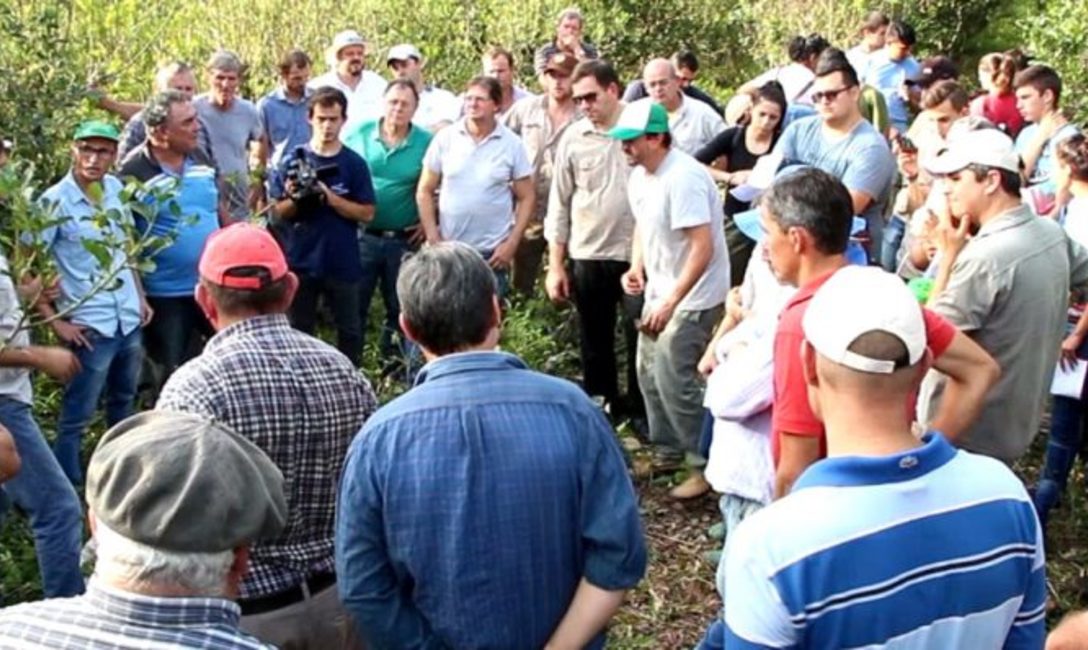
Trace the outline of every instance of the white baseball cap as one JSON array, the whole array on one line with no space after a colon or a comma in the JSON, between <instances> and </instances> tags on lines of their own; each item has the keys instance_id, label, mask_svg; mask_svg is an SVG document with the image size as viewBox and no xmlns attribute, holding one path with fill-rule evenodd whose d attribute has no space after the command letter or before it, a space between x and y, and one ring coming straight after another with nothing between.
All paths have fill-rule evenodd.
<instances>
[{"instance_id":1,"label":"white baseball cap","mask_svg":"<svg viewBox=\"0 0 1088 650\"><path fill-rule=\"evenodd\" d=\"M834 273L814 295L803 318L802 325L806 340L823 356L835 363L866 373L889 374L900 368L916 364L922 359L927 347L926 329L921 305L900 278L875 267L848 266ZM850 347L860 336L875 331L883 332L900 339L908 352L908 363L904 365L892 360L873 359L851 351Z\"/></svg>"},{"instance_id":2,"label":"white baseball cap","mask_svg":"<svg viewBox=\"0 0 1088 650\"><path fill-rule=\"evenodd\" d=\"M948 149L926 164L926 170L935 175L946 175L958 172L972 164L1001 169L1016 173L1020 172L1020 160L1011 138L999 129L985 129L960 132L948 140Z\"/></svg>"},{"instance_id":3,"label":"white baseball cap","mask_svg":"<svg viewBox=\"0 0 1088 650\"><path fill-rule=\"evenodd\" d=\"M422 55L416 46L407 43L397 45L390 49L387 56L387 62L408 60L413 58L418 61L422 61Z\"/></svg>"}]
</instances>

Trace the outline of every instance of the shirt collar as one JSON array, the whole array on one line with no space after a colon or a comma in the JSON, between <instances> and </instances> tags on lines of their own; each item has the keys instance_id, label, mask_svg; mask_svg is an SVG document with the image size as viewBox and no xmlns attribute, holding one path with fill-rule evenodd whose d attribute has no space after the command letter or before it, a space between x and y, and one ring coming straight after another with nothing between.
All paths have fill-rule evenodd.
<instances>
[{"instance_id":1,"label":"shirt collar","mask_svg":"<svg viewBox=\"0 0 1088 650\"><path fill-rule=\"evenodd\" d=\"M511 354L499 351L471 351L449 354L435 359L424 366L417 375L415 386L450 375L466 372L474 372L484 370L498 370L527 369L526 365L517 357Z\"/></svg>"},{"instance_id":2,"label":"shirt collar","mask_svg":"<svg viewBox=\"0 0 1088 650\"><path fill-rule=\"evenodd\" d=\"M957 450L938 433L929 431L922 439L922 446L887 456L849 456L826 458L809 467L796 482L794 490L812 487L854 487L902 482L917 479L943 466L956 456Z\"/></svg>"},{"instance_id":3,"label":"shirt collar","mask_svg":"<svg viewBox=\"0 0 1088 650\"><path fill-rule=\"evenodd\" d=\"M76 181L73 173L70 169L60 182L60 188L62 195L66 202L73 203L79 203L81 202L93 207L94 205ZM106 181L103 179L103 188Z\"/></svg>"},{"instance_id":4,"label":"shirt collar","mask_svg":"<svg viewBox=\"0 0 1088 650\"><path fill-rule=\"evenodd\" d=\"M197 627L222 626L238 628L241 612L237 604L224 598L206 597L160 597L137 594L107 587L93 578L88 584L84 598L94 608L111 616L155 627Z\"/></svg>"},{"instance_id":5,"label":"shirt collar","mask_svg":"<svg viewBox=\"0 0 1088 650\"><path fill-rule=\"evenodd\" d=\"M792 308L798 304L810 300L813 296L830 278L838 269L836 269L819 276L800 287L786 305L786 309Z\"/></svg>"},{"instance_id":6,"label":"shirt collar","mask_svg":"<svg viewBox=\"0 0 1088 650\"><path fill-rule=\"evenodd\" d=\"M481 144L489 140L494 139L501 138L504 127L501 120L496 115L496 121L495 126L491 132L479 142ZM468 132L467 125L467 116L461 118L456 124L457 131L470 139L474 139L472 135Z\"/></svg>"},{"instance_id":7,"label":"shirt collar","mask_svg":"<svg viewBox=\"0 0 1088 650\"><path fill-rule=\"evenodd\" d=\"M1028 206L1021 204L1005 212L990 221L979 229L976 235L976 239L997 233L1006 230L1017 227L1037 218Z\"/></svg>"},{"instance_id":8,"label":"shirt collar","mask_svg":"<svg viewBox=\"0 0 1088 650\"><path fill-rule=\"evenodd\" d=\"M265 331L291 329L286 314L268 314L264 315L254 316L232 324L216 333L205 345L205 353L211 351L222 345L231 338L241 335Z\"/></svg>"},{"instance_id":9,"label":"shirt collar","mask_svg":"<svg viewBox=\"0 0 1088 650\"><path fill-rule=\"evenodd\" d=\"M271 93L274 98L291 105L297 105L305 103L312 94L314 90L308 86L304 87L303 97L296 101L287 97L285 87L280 85Z\"/></svg>"}]
</instances>

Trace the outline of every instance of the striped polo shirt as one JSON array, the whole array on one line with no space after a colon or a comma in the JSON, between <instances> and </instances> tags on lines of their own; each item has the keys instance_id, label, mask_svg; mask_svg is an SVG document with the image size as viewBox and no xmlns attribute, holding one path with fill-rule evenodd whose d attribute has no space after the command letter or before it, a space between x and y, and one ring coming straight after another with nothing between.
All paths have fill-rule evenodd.
<instances>
[{"instance_id":1,"label":"striped polo shirt","mask_svg":"<svg viewBox=\"0 0 1088 650\"><path fill-rule=\"evenodd\" d=\"M797 482L791 495L747 519L732 538L725 580L727 648L1041 648L1044 639L1045 573L1041 532L1031 502L1020 481L1001 462L954 449L941 435L930 433L921 447L887 457L833 457L812 465Z\"/></svg>"}]
</instances>

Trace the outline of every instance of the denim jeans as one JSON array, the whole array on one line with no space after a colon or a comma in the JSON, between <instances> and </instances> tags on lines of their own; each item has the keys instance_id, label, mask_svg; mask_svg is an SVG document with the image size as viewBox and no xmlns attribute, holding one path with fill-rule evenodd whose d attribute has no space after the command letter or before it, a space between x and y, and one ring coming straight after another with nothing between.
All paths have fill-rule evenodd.
<instances>
[{"instance_id":1,"label":"denim jeans","mask_svg":"<svg viewBox=\"0 0 1088 650\"><path fill-rule=\"evenodd\" d=\"M380 346L383 356L389 356L399 351L394 349L394 338L404 339L399 326L399 302L396 291L396 283L402 261L406 255L414 251L415 247L405 238L390 238L373 235L364 232L359 239L360 257L363 270L363 276L359 291L361 330L365 336L370 308L375 289L380 289L385 309L385 320L380 339Z\"/></svg>"},{"instance_id":2,"label":"denim jeans","mask_svg":"<svg viewBox=\"0 0 1088 650\"><path fill-rule=\"evenodd\" d=\"M1061 396L1053 396L1051 408L1050 427L1042 472L1033 496L1033 500L1041 523L1045 530L1050 510L1055 506L1065 490L1069 476L1078 455L1083 457L1082 450L1084 439L1083 435L1085 420L1088 416L1088 405L1083 399L1082 388L1082 400ZM1088 358L1088 342L1084 342L1077 351L1077 357L1082 360Z\"/></svg>"},{"instance_id":3,"label":"denim jeans","mask_svg":"<svg viewBox=\"0 0 1088 650\"><path fill-rule=\"evenodd\" d=\"M299 276L300 284L289 312L289 316L292 326L305 333L314 335L316 331L319 300L323 297L326 305L332 313L337 335L337 349L357 366L360 364L363 344L363 331L361 327L359 304L360 296L360 283L307 276Z\"/></svg>"},{"instance_id":4,"label":"denim jeans","mask_svg":"<svg viewBox=\"0 0 1088 650\"><path fill-rule=\"evenodd\" d=\"M82 513L79 499L73 487L56 460L32 415L30 405L0 395L0 421L11 433L22 462L21 471L2 486L6 496L27 514L35 542L35 547L45 598L68 597L84 593L84 581L80 571L80 554L82 538Z\"/></svg>"},{"instance_id":5,"label":"denim jeans","mask_svg":"<svg viewBox=\"0 0 1088 650\"><path fill-rule=\"evenodd\" d=\"M892 214L884 229L880 261L882 268L891 273L895 273L898 267L898 252L906 231L906 223L899 215Z\"/></svg>"},{"instance_id":6,"label":"denim jeans","mask_svg":"<svg viewBox=\"0 0 1088 650\"><path fill-rule=\"evenodd\" d=\"M83 368L67 386L62 397L54 452L61 467L73 484L79 485L83 481L80 458L82 437L94 414L104 391L107 423L110 427L132 414L140 371L144 356L141 331L138 326L130 334L108 337L88 328L84 334L90 346L72 348Z\"/></svg>"}]
</instances>

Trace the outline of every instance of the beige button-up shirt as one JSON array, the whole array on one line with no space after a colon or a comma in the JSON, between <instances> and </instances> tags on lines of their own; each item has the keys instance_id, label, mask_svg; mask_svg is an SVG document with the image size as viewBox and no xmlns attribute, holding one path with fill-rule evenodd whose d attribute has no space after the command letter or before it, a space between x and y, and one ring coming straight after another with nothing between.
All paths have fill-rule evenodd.
<instances>
[{"instance_id":1,"label":"beige button-up shirt","mask_svg":"<svg viewBox=\"0 0 1088 650\"><path fill-rule=\"evenodd\" d=\"M628 261L630 257L634 222L627 193L628 178L631 172L620 142L609 137L606 132L597 130L588 118L581 118L569 126L556 151L553 172L553 181L547 203L547 213L544 224L544 235L549 242L566 244L571 259Z\"/></svg>"},{"instance_id":2,"label":"beige button-up shirt","mask_svg":"<svg viewBox=\"0 0 1088 650\"><path fill-rule=\"evenodd\" d=\"M544 220L552 180L555 154L560 139L577 117L556 128L552 124L548 114L548 95L540 95L517 101L503 117L504 124L521 138L533 170L533 178L536 195L536 205L533 218L539 221Z\"/></svg>"}]
</instances>

